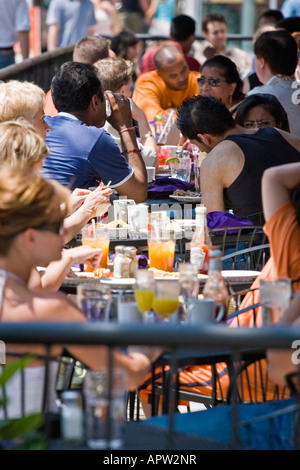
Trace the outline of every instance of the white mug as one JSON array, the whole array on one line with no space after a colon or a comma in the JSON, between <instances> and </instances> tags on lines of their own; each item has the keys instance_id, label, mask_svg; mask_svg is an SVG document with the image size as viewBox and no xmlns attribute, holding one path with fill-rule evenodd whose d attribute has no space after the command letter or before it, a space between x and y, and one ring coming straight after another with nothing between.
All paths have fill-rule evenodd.
<instances>
[{"instance_id":1,"label":"white mug","mask_svg":"<svg viewBox=\"0 0 300 470\"><path fill-rule=\"evenodd\" d=\"M188 308L188 319L189 323L193 324L212 323L216 323L221 321L225 313L225 309L223 304L219 302L215 302L214 299L206 298L202 299L192 299L189 307ZM216 313L218 307L219 309L218 315L216 319Z\"/></svg>"},{"instance_id":2,"label":"white mug","mask_svg":"<svg viewBox=\"0 0 300 470\"><path fill-rule=\"evenodd\" d=\"M127 324L138 323L142 322L143 319L141 314L138 309L137 304L136 302L128 301L119 301L118 304L118 323L121 324Z\"/></svg>"}]
</instances>

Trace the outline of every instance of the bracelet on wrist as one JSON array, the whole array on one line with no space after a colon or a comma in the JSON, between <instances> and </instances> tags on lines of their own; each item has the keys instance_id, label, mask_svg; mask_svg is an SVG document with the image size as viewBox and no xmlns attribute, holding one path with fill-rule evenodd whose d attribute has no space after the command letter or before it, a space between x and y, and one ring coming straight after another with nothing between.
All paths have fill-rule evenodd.
<instances>
[{"instance_id":1,"label":"bracelet on wrist","mask_svg":"<svg viewBox=\"0 0 300 470\"><path fill-rule=\"evenodd\" d=\"M153 137L154 139L154 137L151 131L148 132L141 137L140 136L140 140L143 140L149 137Z\"/></svg>"},{"instance_id":2,"label":"bracelet on wrist","mask_svg":"<svg viewBox=\"0 0 300 470\"><path fill-rule=\"evenodd\" d=\"M132 149L125 150L120 153L124 154L122 155L127 154L132 152L139 153L142 151L140 149L136 148L130 148Z\"/></svg>"},{"instance_id":3,"label":"bracelet on wrist","mask_svg":"<svg viewBox=\"0 0 300 470\"><path fill-rule=\"evenodd\" d=\"M131 126L133 127L125 128L122 129L118 132L121 133L127 131L135 130L135 126Z\"/></svg>"}]
</instances>

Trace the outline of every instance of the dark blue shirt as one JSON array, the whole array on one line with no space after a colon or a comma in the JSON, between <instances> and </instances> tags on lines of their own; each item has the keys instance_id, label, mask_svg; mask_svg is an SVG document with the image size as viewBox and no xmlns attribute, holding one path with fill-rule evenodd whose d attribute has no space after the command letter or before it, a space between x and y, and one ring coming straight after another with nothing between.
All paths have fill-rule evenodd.
<instances>
[{"instance_id":1,"label":"dark blue shirt","mask_svg":"<svg viewBox=\"0 0 300 470\"><path fill-rule=\"evenodd\" d=\"M56 180L65 186L69 186L71 190L78 188L87 188L97 186L101 180L106 184L111 180L111 187L116 188L132 177L133 171L120 151L113 138L103 129L92 126L88 126L81 121L65 113L61 113L51 118L47 115L45 119L50 127L46 137L46 143L51 153L46 158L41 172L45 178Z\"/></svg>"}]
</instances>

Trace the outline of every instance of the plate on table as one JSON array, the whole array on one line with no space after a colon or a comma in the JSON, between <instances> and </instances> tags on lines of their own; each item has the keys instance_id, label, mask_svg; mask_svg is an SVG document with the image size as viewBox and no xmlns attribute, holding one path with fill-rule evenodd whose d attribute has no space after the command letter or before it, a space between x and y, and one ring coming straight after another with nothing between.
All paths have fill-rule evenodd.
<instances>
[{"instance_id":1,"label":"plate on table","mask_svg":"<svg viewBox=\"0 0 300 470\"><path fill-rule=\"evenodd\" d=\"M229 282L246 282L250 280L255 280L255 279L260 273L259 271L245 270L223 270L222 272L222 276Z\"/></svg>"},{"instance_id":2,"label":"plate on table","mask_svg":"<svg viewBox=\"0 0 300 470\"><path fill-rule=\"evenodd\" d=\"M166 172L157 172L155 175L155 177L171 177L171 173L168 171L164 171Z\"/></svg>"},{"instance_id":3,"label":"plate on table","mask_svg":"<svg viewBox=\"0 0 300 470\"><path fill-rule=\"evenodd\" d=\"M103 284L109 285L113 288L130 288L134 286L136 282L136 279L134 278L117 278L112 277L108 278L100 278L100 283Z\"/></svg>"},{"instance_id":4,"label":"plate on table","mask_svg":"<svg viewBox=\"0 0 300 470\"><path fill-rule=\"evenodd\" d=\"M107 276L112 276L111 272L109 269L99 268L99 275L95 276L94 272L86 272L76 271L72 269L74 274L73 276L69 276L64 279L63 284L66 285L77 285L80 283L86 283L99 284L100 280L105 278L106 279L110 278Z\"/></svg>"},{"instance_id":5,"label":"plate on table","mask_svg":"<svg viewBox=\"0 0 300 470\"><path fill-rule=\"evenodd\" d=\"M175 195L170 195L169 197L179 202L197 202L201 203L201 196L196 195L192 196L192 195L187 196Z\"/></svg>"}]
</instances>

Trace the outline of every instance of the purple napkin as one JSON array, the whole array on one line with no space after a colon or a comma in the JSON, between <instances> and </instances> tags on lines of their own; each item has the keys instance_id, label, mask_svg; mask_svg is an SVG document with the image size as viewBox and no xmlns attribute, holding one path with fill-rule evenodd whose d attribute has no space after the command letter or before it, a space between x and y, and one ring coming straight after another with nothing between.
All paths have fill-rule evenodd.
<instances>
[{"instance_id":1,"label":"purple napkin","mask_svg":"<svg viewBox=\"0 0 300 470\"><path fill-rule=\"evenodd\" d=\"M163 177L154 181L152 187L148 189L148 198L163 198L169 195L173 194L174 191L178 190L191 191L195 191L195 187L194 183L190 183L179 179L167 177Z\"/></svg>"},{"instance_id":2,"label":"purple napkin","mask_svg":"<svg viewBox=\"0 0 300 470\"><path fill-rule=\"evenodd\" d=\"M207 213L207 224L209 229L215 229L225 227L241 227L245 226L245 227L249 226L249 227L253 226L252 221L241 218L235 215L228 212L216 211ZM237 233L237 230L228 230L227 234L232 234ZM219 234L221 235L222 233L220 230Z\"/></svg>"}]
</instances>

